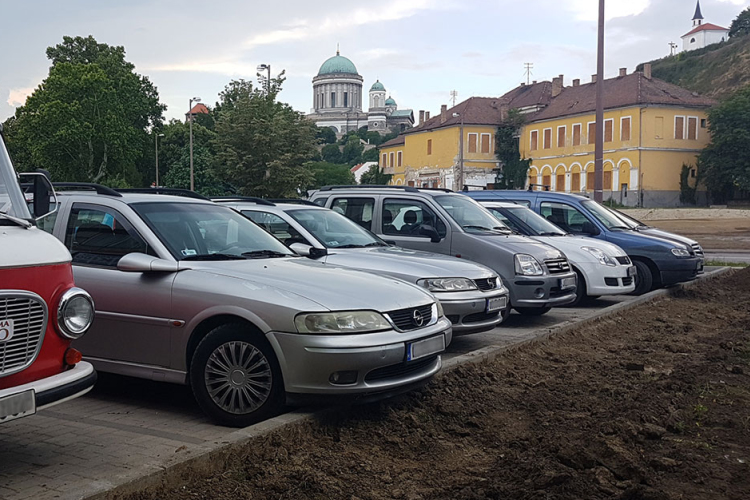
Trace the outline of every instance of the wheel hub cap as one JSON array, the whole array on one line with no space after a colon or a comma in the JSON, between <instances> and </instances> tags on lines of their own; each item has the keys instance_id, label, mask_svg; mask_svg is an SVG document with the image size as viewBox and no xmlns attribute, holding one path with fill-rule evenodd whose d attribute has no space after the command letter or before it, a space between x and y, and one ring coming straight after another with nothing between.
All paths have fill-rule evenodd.
<instances>
[{"instance_id":1,"label":"wheel hub cap","mask_svg":"<svg viewBox=\"0 0 750 500\"><path fill-rule=\"evenodd\" d=\"M214 350L209 357L205 367L204 378L207 390L214 403L223 410L233 414L246 414L251 413L259 408L266 402L270 395L273 381L270 363L264 354L252 344L240 341L232 341L221 345Z\"/></svg>"}]
</instances>

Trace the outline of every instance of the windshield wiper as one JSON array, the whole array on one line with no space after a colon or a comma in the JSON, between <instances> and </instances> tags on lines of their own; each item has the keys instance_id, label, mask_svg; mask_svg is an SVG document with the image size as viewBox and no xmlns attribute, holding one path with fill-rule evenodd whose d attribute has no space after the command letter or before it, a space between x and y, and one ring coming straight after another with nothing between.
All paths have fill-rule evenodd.
<instances>
[{"instance_id":1,"label":"windshield wiper","mask_svg":"<svg viewBox=\"0 0 750 500\"><path fill-rule=\"evenodd\" d=\"M264 249L266 250L258 250L249 252L245 252L241 254L243 257L250 258L266 258L287 257L294 256L294 255L276 251L272 250Z\"/></svg>"},{"instance_id":2,"label":"windshield wiper","mask_svg":"<svg viewBox=\"0 0 750 500\"><path fill-rule=\"evenodd\" d=\"M497 231L510 234L512 230L501 226L497 226L490 228L484 226L472 225L464 225L463 228L466 229L471 229L487 231Z\"/></svg>"},{"instance_id":3,"label":"windshield wiper","mask_svg":"<svg viewBox=\"0 0 750 500\"><path fill-rule=\"evenodd\" d=\"M539 236L564 236L564 233L554 232L543 232L539 233Z\"/></svg>"},{"instance_id":4,"label":"windshield wiper","mask_svg":"<svg viewBox=\"0 0 750 500\"><path fill-rule=\"evenodd\" d=\"M16 223L18 225L27 229L28 229L34 226L29 221L12 216L3 212L0 212L0 218Z\"/></svg>"},{"instance_id":5,"label":"windshield wiper","mask_svg":"<svg viewBox=\"0 0 750 500\"><path fill-rule=\"evenodd\" d=\"M242 256L233 254L215 253L208 254L200 254L188 256L182 259L184 261L212 261L235 260L246 260L246 258Z\"/></svg>"}]
</instances>

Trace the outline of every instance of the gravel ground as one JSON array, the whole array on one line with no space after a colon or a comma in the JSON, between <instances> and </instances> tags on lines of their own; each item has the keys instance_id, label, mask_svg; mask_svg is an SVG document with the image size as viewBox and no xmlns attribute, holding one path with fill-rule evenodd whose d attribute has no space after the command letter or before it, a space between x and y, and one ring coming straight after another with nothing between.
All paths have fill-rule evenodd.
<instances>
[{"instance_id":1,"label":"gravel ground","mask_svg":"<svg viewBox=\"0 0 750 500\"><path fill-rule=\"evenodd\" d=\"M675 209L659 208L653 209L623 209L622 211L641 221L671 220L690 219L750 219L750 209L721 209L699 208L679 208Z\"/></svg>"}]
</instances>

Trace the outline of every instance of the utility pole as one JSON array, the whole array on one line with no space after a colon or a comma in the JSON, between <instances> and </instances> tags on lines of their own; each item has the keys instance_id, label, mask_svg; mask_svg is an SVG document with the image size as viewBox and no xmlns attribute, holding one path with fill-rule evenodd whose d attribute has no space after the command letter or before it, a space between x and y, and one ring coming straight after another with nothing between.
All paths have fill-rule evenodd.
<instances>
[{"instance_id":1,"label":"utility pole","mask_svg":"<svg viewBox=\"0 0 750 500\"><path fill-rule=\"evenodd\" d=\"M189 100L189 111L188 115L189 127L189 153L190 175L190 190L194 191L194 176L193 153L193 134L192 130L193 116L192 110L193 102L197 103L201 101L201 97L194 97Z\"/></svg>"},{"instance_id":2,"label":"utility pole","mask_svg":"<svg viewBox=\"0 0 750 500\"><path fill-rule=\"evenodd\" d=\"M603 202L603 144L604 138L603 107L604 63L604 41L605 11L605 0L599 0L598 33L597 60L596 104L595 147L595 165L594 200L598 202Z\"/></svg>"},{"instance_id":3,"label":"utility pole","mask_svg":"<svg viewBox=\"0 0 750 500\"><path fill-rule=\"evenodd\" d=\"M526 80L527 86L531 81L532 71L534 64L532 63L524 63Z\"/></svg>"},{"instance_id":4,"label":"utility pole","mask_svg":"<svg viewBox=\"0 0 750 500\"><path fill-rule=\"evenodd\" d=\"M456 177L456 186L454 186L454 190L462 190L464 186L464 118L463 113L453 113L453 117L460 117L460 127L459 150L459 156L458 171Z\"/></svg>"},{"instance_id":5,"label":"utility pole","mask_svg":"<svg viewBox=\"0 0 750 500\"><path fill-rule=\"evenodd\" d=\"M162 133L158 133L154 132L155 136L155 187L159 187L159 170L158 147L158 141L159 137L163 137L166 136Z\"/></svg>"},{"instance_id":6,"label":"utility pole","mask_svg":"<svg viewBox=\"0 0 750 500\"><path fill-rule=\"evenodd\" d=\"M260 72L265 71L267 71L267 78L266 82L267 88L267 93L270 97L271 83L271 65L269 64L261 64L257 66L257 70Z\"/></svg>"},{"instance_id":7,"label":"utility pole","mask_svg":"<svg viewBox=\"0 0 750 500\"><path fill-rule=\"evenodd\" d=\"M670 41L669 43L670 49L670 56L673 56L678 46L676 43Z\"/></svg>"},{"instance_id":8,"label":"utility pole","mask_svg":"<svg viewBox=\"0 0 750 500\"><path fill-rule=\"evenodd\" d=\"M458 93L456 90L452 90L450 93L452 103L452 107L455 107L457 98L458 97Z\"/></svg>"}]
</instances>

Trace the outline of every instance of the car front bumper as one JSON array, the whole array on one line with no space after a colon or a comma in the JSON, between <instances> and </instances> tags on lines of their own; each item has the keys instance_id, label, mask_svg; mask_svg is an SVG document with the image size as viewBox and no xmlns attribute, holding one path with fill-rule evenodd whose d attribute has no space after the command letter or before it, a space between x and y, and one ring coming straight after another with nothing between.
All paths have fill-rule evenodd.
<instances>
[{"instance_id":1,"label":"car front bumper","mask_svg":"<svg viewBox=\"0 0 750 500\"><path fill-rule=\"evenodd\" d=\"M631 293L635 288L635 268L632 264L628 265L607 266L599 263L583 263L575 262L576 265L582 273L586 282L587 287L586 292L588 296L599 296L625 294Z\"/></svg>"},{"instance_id":2,"label":"car front bumper","mask_svg":"<svg viewBox=\"0 0 750 500\"><path fill-rule=\"evenodd\" d=\"M31 415L42 409L47 408L82 395L90 391L96 382L97 376L96 372L91 364L87 362L80 362L74 367L59 374L18 386L0 390L0 423Z\"/></svg>"},{"instance_id":3,"label":"car front bumper","mask_svg":"<svg viewBox=\"0 0 750 500\"><path fill-rule=\"evenodd\" d=\"M282 371L286 392L292 394L339 395L361 395L390 392L402 387L412 385L429 378L438 372L442 366L441 351L407 362L407 346L416 342L442 336L446 348L452 340L452 325L444 316L431 326L408 332L389 331L370 334L352 335L316 335L280 332L270 332L266 335L277 354ZM356 381L345 384L334 383L331 378L334 373L356 372Z\"/></svg>"},{"instance_id":4,"label":"car front bumper","mask_svg":"<svg viewBox=\"0 0 750 500\"><path fill-rule=\"evenodd\" d=\"M656 262L660 272L661 283L663 287L683 282L690 281L696 278L699 273L703 271L704 260L698 257L692 257L683 259L676 259L665 262Z\"/></svg>"},{"instance_id":5,"label":"car front bumper","mask_svg":"<svg viewBox=\"0 0 750 500\"><path fill-rule=\"evenodd\" d=\"M462 292L433 292L443 308L446 316L452 323L453 333L457 335L487 331L492 329L501 323L506 317L505 312L510 301L508 292L505 288L484 292L479 290ZM499 308L489 311L490 303L494 307L500 306Z\"/></svg>"},{"instance_id":6,"label":"car front bumper","mask_svg":"<svg viewBox=\"0 0 750 500\"><path fill-rule=\"evenodd\" d=\"M576 279L576 273L572 272L561 274L546 274L542 276L515 276L512 281L511 302L512 307L551 307L562 306L575 301ZM561 289L561 281L566 278L572 278L573 285Z\"/></svg>"}]
</instances>

